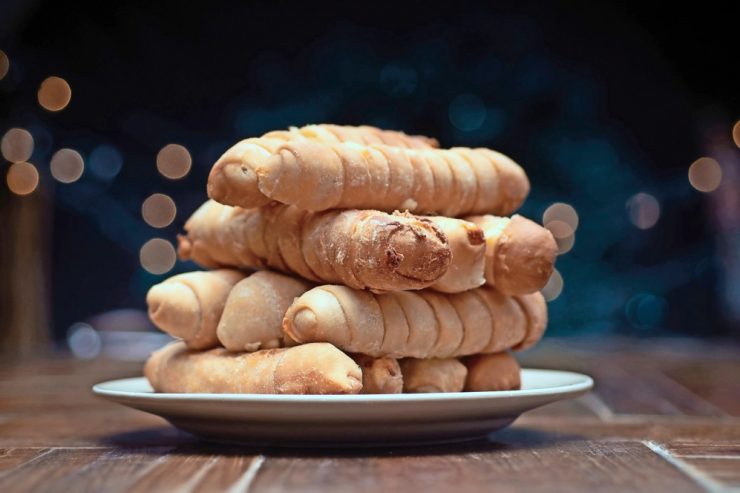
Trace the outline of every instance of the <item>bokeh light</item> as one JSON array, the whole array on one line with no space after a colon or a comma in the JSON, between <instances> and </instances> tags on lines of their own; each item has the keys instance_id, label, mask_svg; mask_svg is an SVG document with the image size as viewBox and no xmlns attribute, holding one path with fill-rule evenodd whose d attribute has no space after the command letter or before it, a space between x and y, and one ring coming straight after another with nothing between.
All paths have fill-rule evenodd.
<instances>
[{"instance_id":1,"label":"bokeh light","mask_svg":"<svg viewBox=\"0 0 740 493\"><path fill-rule=\"evenodd\" d=\"M692 163L689 168L688 177L690 184L697 190L703 192L711 192L715 190L720 186L722 179L722 169L717 161L708 157L701 157Z\"/></svg>"},{"instance_id":2,"label":"bokeh light","mask_svg":"<svg viewBox=\"0 0 740 493\"><path fill-rule=\"evenodd\" d=\"M559 220L553 220L545 224L544 227L549 230L556 239L564 239L574 235L574 231L571 225L563 221Z\"/></svg>"},{"instance_id":3,"label":"bokeh light","mask_svg":"<svg viewBox=\"0 0 740 493\"><path fill-rule=\"evenodd\" d=\"M82 359L92 359L99 355L102 348L102 343L100 335L93 327L85 323L75 323L67 330L67 343L69 348L75 357Z\"/></svg>"},{"instance_id":4,"label":"bokeh light","mask_svg":"<svg viewBox=\"0 0 740 493\"><path fill-rule=\"evenodd\" d=\"M732 136L735 143L739 148L740 146L740 120L734 124L732 131Z\"/></svg>"},{"instance_id":5,"label":"bokeh light","mask_svg":"<svg viewBox=\"0 0 740 493\"><path fill-rule=\"evenodd\" d=\"M575 244L575 234L561 238L555 238L558 250L556 254L561 255L567 253L572 250Z\"/></svg>"},{"instance_id":6,"label":"bokeh light","mask_svg":"<svg viewBox=\"0 0 740 493\"><path fill-rule=\"evenodd\" d=\"M82 175L84 171L84 161L81 155L75 150L67 148L63 148L56 152L52 157L50 163L50 170L53 177L58 181L62 183L72 183L78 180Z\"/></svg>"},{"instance_id":7,"label":"bokeh light","mask_svg":"<svg viewBox=\"0 0 740 493\"><path fill-rule=\"evenodd\" d=\"M121 169L123 164L123 158L120 152L115 147L108 145L100 145L93 149L88 158L88 167L91 173L96 177L102 180L111 180L117 176Z\"/></svg>"},{"instance_id":8,"label":"bokeh light","mask_svg":"<svg viewBox=\"0 0 740 493\"><path fill-rule=\"evenodd\" d=\"M140 263L145 270L153 274L158 275L164 274L170 271L174 266L176 262L176 252L173 246L169 241L159 238L153 238L145 243L140 250Z\"/></svg>"},{"instance_id":9,"label":"bokeh light","mask_svg":"<svg viewBox=\"0 0 740 493\"><path fill-rule=\"evenodd\" d=\"M484 103L478 96L470 94L460 94L450 104L448 109L449 119L453 126L462 131L469 132L479 129L483 124L486 118L486 109Z\"/></svg>"},{"instance_id":10,"label":"bokeh light","mask_svg":"<svg viewBox=\"0 0 740 493\"><path fill-rule=\"evenodd\" d=\"M151 226L157 228L164 228L172 223L176 216L176 205L172 198L167 195L159 193L151 194L143 203L141 211L144 221Z\"/></svg>"},{"instance_id":11,"label":"bokeh light","mask_svg":"<svg viewBox=\"0 0 740 493\"><path fill-rule=\"evenodd\" d=\"M4 51L0 50L0 80L2 80L7 74L9 70L9 65L10 65L8 57Z\"/></svg>"},{"instance_id":12,"label":"bokeh light","mask_svg":"<svg viewBox=\"0 0 740 493\"><path fill-rule=\"evenodd\" d=\"M631 223L640 229L648 229L654 226L660 218L660 205L657 199L653 196L649 194L641 192L634 195L627 201L626 206Z\"/></svg>"},{"instance_id":13,"label":"bokeh light","mask_svg":"<svg viewBox=\"0 0 740 493\"><path fill-rule=\"evenodd\" d=\"M557 202L550 205L544 212L542 217L544 227L550 231L555 239L558 247L558 255L564 254L570 251L573 247L575 243L575 233L579 225L579 217L574 207L568 204L560 202Z\"/></svg>"},{"instance_id":14,"label":"bokeh light","mask_svg":"<svg viewBox=\"0 0 740 493\"><path fill-rule=\"evenodd\" d=\"M416 70L411 67L392 64L386 66L381 69L379 77L380 84L383 89L392 96L399 97L403 97L408 96L413 93L417 86L418 78Z\"/></svg>"},{"instance_id":15,"label":"bokeh light","mask_svg":"<svg viewBox=\"0 0 740 493\"><path fill-rule=\"evenodd\" d=\"M666 301L663 297L648 293L638 293L629 300L625 306L625 314L631 325L637 328L647 329L659 327L662 323L668 306Z\"/></svg>"},{"instance_id":16,"label":"bokeh light","mask_svg":"<svg viewBox=\"0 0 740 493\"><path fill-rule=\"evenodd\" d=\"M549 206L544 212L542 222L545 225L556 221L564 224L570 227L571 231L574 232L577 230L579 223L579 217L575 209L571 205L560 202L556 202ZM562 225L559 224L554 227L562 229ZM553 231L553 235L557 236Z\"/></svg>"},{"instance_id":17,"label":"bokeh light","mask_svg":"<svg viewBox=\"0 0 740 493\"><path fill-rule=\"evenodd\" d=\"M11 162L16 162L27 161L32 155L34 147L34 139L30 132L21 128L12 128L5 133L0 142L0 149L4 158Z\"/></svg>"},{"instance_id":18,"label":"bokeh light","mask_svg":"<svg viewBox=\"0 0 740 493\"><path fill-rule=\"evenodd\" d=\"M156 161L158 171L165 177L174 180L182 178L188 174L191 168L192 160L190 153L184 146L177 144L168 144L159 151Z\"/></svg>"},{"instance_id":19,"label":"bokeh light","mask_svg":"<svg viewBox=\"0 0 740 493\"><path fill-rule=\"evenodd\" d=\"M33 164L26 162L19 162L11 165L8 170L6 180L10 191L18 195L27 195L33 192L37 188L39 181L39 172Z\"/></svg>"},{"instance_id":20,"label":"bokeh light","mask_svg":"<svg viewBox=\"0 0 740 493\"><path fill-rule=\"evenodd\" d=\"M551 275L548 281L541 291L544 297L548 301L552 301L558 298L563 290L564 282L562 276L556 268Z\"/></svg>"},{"instance_id":21,"label":"bokeh light","mask_svg":"<svg viewBox=\"0 0 740 493\"><path fill-rule=\"evenodd\" d=\"M71 99L71 88L67 81L57 76L51 76L43 81L38 91L38 102L43 108L49 111L55 112L63 110L69 103Z\"/></svg>"}]
</instances>

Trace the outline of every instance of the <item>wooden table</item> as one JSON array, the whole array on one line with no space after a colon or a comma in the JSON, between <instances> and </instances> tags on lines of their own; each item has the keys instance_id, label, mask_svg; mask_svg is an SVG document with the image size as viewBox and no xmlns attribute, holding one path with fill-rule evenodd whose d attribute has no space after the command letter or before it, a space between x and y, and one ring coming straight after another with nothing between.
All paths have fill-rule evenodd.
<instances>
[{"instance_id":1,"label":"wooden table","mask_svg":"<svg viewBox=\"0 0 740 493\"><path fill-rule=\"evenodd\" d=\"M81 362L62 356L18 362L0 362L0 492L31 491L81 492L86 491L226 491L275 492L292 491L341 492L532 491L577 492L646 491L651 492L740 491L740 350L737 345L685 340L617 340L547 339L539 347L521 356L526 366L584 371L596 379L596 391L579 399L557 403L524 415L511 428L492 435L487 441L453 445L394 449L340 450L294 450L263 449L207 444L174 429L160 418L103 401L91 395L90 386L97 381L140 374L140 364L107 360Z\"/></svg>"}]
</instances>

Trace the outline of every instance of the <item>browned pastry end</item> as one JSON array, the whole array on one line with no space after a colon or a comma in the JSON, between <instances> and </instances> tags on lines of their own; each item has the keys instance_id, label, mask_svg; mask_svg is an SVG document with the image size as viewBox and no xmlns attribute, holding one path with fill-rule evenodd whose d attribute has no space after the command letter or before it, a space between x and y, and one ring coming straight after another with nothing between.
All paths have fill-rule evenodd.
<instances>
[{"instance_id":1,"label":"browned pastry end","mask_svg":"<svg viewBox=\"0 0 740 493\"><path fill-rule=\"evenodd\" d=\"M519 215L515 215L511 218L484 215L467 217L466 220L476 224L482 228L486 239L485 266L486 282L504 294L527 294L540 290L547 282L553 271L557 249L557 245L550 231L534 222Z\"/></svg>"},{"instance_id":2,"label":"browned pastry end","mask_svg":"<svg viewBox=\"0 0 740 493\"><path fill-rule=\"evenodd\" d=\"M311 287L308 282L271 271L259 271L238 282L230 291L216 330L216 334L220 343L230 351L252 351L294 344L291 340L285 340L282 328L282 318L293 300Z\"/></svg>"},{"instance_id":3,"label":"browned pastry end","mask_svg":"<svg viewBox=\"0 0 740 493\"><path fill-rule=\"evenodd\" d=\"M409 359L400 360L401 370L403 374L404 392L411 393L454 392L461 392L464 387L467 373L467 369L461 362L454 358L440 359L436 358L426 359Z\"/></svg>"},{"instance_id":4,"label":"browned pastry end","mask_svg":"<svg viewBox=\"0 0 740 493\"><path fill-rule=\"evenodd\" d=\"M256 207L268 204L272 201L259 191L256 171L258 166L262 165L284 142L283 140L266 138L249 138L239 142L227 150L214 164L209 174L207 186L208 197L223 203L247 207Z\"/></svg>"},{"instance_id":5,"label":"browned pastry end","mask_svg":"<svg viewBox=\"0 0 740 493\"><path fill-rule=\"evenodd\" d=\"M244 277L243 273L233 270L224 269L206 272L196 271L177 275L151 287L146 296L149 316L155 326L173 336L182 338L189 347L195 349L205 349L217 346L216 329L222 314L228 296L233 286Z\"/></svg>"},{"instance_id":6,"label":"browned pastry end","mask_svg":"<svg viewBox=\"0 0 740 493\"><path fill-rule=\"evenodd\" d=\"M430 220L442 230L447 238L452 256L451 262L445 274L430 287L435 290L447 293L458 293L479 287L485 283L485 257L486 243L483 230L472 222L440 216L429 216L425 218Z\"/></svg>"},{"instance_id":7,"label":"browned pastry end","mask_svg":"<svg viewBox=\"0 0 740 493\"><path fill-rule=\"evenodd\" d=\"M350 354L349 356L359 365L362 371L363 381L363 387L361 393L366 394L394 394L401 393L403 389L403 379L398 360L391 358L373 358L369 356L360 354Z\"/></svg>"},{"instance_id":8,"label":"browned pastry end","mask_svg":"<svg viewBox=\"0 0 740 493\"><path fill-rule=\"evenodd\" d=\"M468 371L465 383L465 391L494 391L517 390L521 388L520 366L514 357L508 351L503 353L474 355L461 359Z\"/></svg>"}]
</instances>

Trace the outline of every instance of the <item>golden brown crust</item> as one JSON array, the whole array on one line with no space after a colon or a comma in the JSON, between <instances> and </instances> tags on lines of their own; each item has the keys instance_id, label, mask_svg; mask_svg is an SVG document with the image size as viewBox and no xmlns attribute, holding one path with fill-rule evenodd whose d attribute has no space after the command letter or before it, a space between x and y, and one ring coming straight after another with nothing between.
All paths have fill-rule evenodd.
<instances>
[{"instance_id":1,"label":"golden brown crust","mask_svg":"<svg viewBox=\"0 0 740 493\"><path fill-rule=\"evenodd\" d=\"M361 353L376 357L446 358L488 352L497 352L522 344L526 337L533 339L541 334L541 312L524 312L538 307L536 298L539 294L522 296L524 302L502 295L489 286L457 294L442 294L427 290L376 294L336 285L325 285L311 289L296 299L286 313L282 329L297 342L329 342L348 352Z\"/></svg>"},{"instance_id":2,"label":"golden brown crust","mask_svg":"<svg viewBox=\"0 0 740 493\"><path fill-rule=\"evenodd\" d=\"M256 169L275 152L284 141L279 139L265 138L249 138L239 142L226 151L213 166L209 174L207 189L209 197L220 202L245 207L256 207L268 204L272 201L260 192L258 187Z\"/></svg>"},{"instance_id":3,"label":"golden brown crust","mask_svg":"<svg viewBox=\"0 0 740 493\"><path fill-rule=\"evenodd\" d=\"M307 140L285 141L272 156L257 167L258 183L261 192L272 199L304 209L316 211L334 208L369 208L387 211L398 209L439 214L452 217L467 214L484 213L492 211L501 214L511 213L523 202L529 191L529 183L523 170L508 157L487 149L410 149L380 144L365 145L350 143L337 143Z\"/></svg>"},{"instance_id":4,"label":"golden brown crust","mask_svg":"<svg viewBox=\"0 0 740 493\"><path fill-rule=\"evenodd\" d=\"M269 271L261 271L255 273L233 286L226 301L216 332L219 342L230 351L252 351L291 345L291 341L283 341L282 320L286 311L295 298L299 296L310 288L310 283L292 277Z\"/></svg>"},{"instance_id":5,"label":"golden brown crust","mask_svg":"<svg viewBox=\"0 0 740 493\"><path fill-rule=\"evenodd\" d=\"M544 287L553 271L557 250L557 245L550 231L534 222L519 215L514 215L511 219L488 215L482 216L470 216L465 219L483 228L486 239L485 268L486 283L494 286L503 293L512 295L533 293Z\"/></svg>"},{"instance_id":6,"label":"golden brown crust","mask_svg":"<svg viewBox=\"0 0 740 493\"><path fill-rule=\"evenodd\" d=\"M312 213L287 206L277 205L254 209L234 208L208 200L185 224L186 234L178 237L180 257L210 268L223 266L260 268L266 266L288 273L295 273L312 281L343 284L357 289L390 290L420 289L433 283L444 274L451 260L451 254L445 234L432 223L410 215L392 215L380 212L351 210Z\"/></svg>"},{"instance_id":7,"label":"golden brown crust","mask_svg":"<svg viewBox=\"0 0 740 493\"><path fill-rule=\"evenodd\" d=\"M514 215L503 231L499 241L495 257L494 268L498 281L496 285L499 290L504 293L517 294L531 293L539 290L545 285L553 271L557 246L550 231L519 215Z\"/></svg>"},{"instance_id":8,"label":"golden brown crust","mask_svg":"<svg viewBox=\"0 0 740 493\"><path fill-rule=\"evenodd\" d=\"M350 354L349 356L359 365L362 371L363 385L361 393L366 394L396 394L403 392L403 377L397 360L392 358L373 358L366 355L358 354Z\"/></svg>"},{"instance_id":9,"label":"golden brown crust","mask_svg":"<svg viewBox=\"0 0 740 493\"><path fill-rule=\"evenodd\" d=\"M430 287L435 290L447 293L458 293L479 287L485 283L484 271L485 267L485 251L486 245L483 230L473 223L459 219L448 218L440 216L429 216L425 218L431 221L441 229L447 238L452 256L451 262L445 274Z\"/></svg>"},{"instance_id":10,"label":"golden brown crust","mask_svg":"<svg viewBox=\"0 0 740 493\"><path fill-rule=\"evenodd\" d=\"M403 132L384 130L368 126L355 127L326 124L304 126L299 128L292 127L288 130L269 132L258 138L244 139L227 150L212 167L208 181L208 196L221 203L246 208L264 206L272 201L258 189L257 169L285 142L299 140L324 141L336 143L353 142L360 144L377 143L401 147L421 149L438 147L438 142L434 139L422 136L407 135Z\"/></svg>"},{"instance_id":11,"label":"golden brown crust","mask_svg":"<svg viewBox=\"0 0 740 493\"><path fill-rule=\"evenodd\" d=\"M524 201L528 195L530 190L530 183L524 171L520 166L507 156L499 152L488 149L478 148L477 150L487 155L491 161L496 163L498 174L498 199L495 206L486 208L483 212L479 209L476 213L492 213L501 216L510 214L517 209Z\"/></svg>"},{"instance_id":12,"label":"golden brown crust","mask_svg":"<svg viewBox=\"0 0 740 493\"><path fill-rule=\"evenodd\" d=\"M455 358L440 359L436 358L428 359L418 359L409 358L400 360L400 365L403 376L403 392L410 393L453 392L461 392L464 388L467 372L466 366Z\"/></svg>"},{"instance_id":13,"label":"golden brown crust","mask_svg":"<svg viewBox=\"0 0 740 493\"><path fill-rule=\"evenodd\" d=\"M461 360L467 368L467 377L465 381L465 391L493 391L516 390L521 388L520 366L514 357L506 351L501 353L473 355Z\"/></svg>"},{"instance_id":14,"label":"golden brown crust","mask_svg":"<svg viewBox=\"0 0 740 493\"><path fill-rule=\"evenodd\" d=\"M262 138L272 138L284 140L296 140L307 139L338 143L345 142L352 142L360 144L370 144L377 143L408 148L429 148L440 147L436 139L420 135L410 135L401 131L385 130L366 125L355 126L328 124L313 124L300 127L291 127L287 130L272 131L264 134Z\"/></svg>"},{"instance_id":15,"label":"golden brown crust","mask_svg":"<svg viewBox=\"0 0 740 493\"><path fill-rule=\"evenodd\" d=\"M515 296L514 298L521 306L527 318L527 333L523 340L519 343L512 347L513 350L518 351L527 349L531 347L541 339L544 334L548 321L547 305L543 295L538 292L532 294Z\"/></svg>"},{"instance_id":16,"label":"golden brown crust","mask_svg":"<svg viewBox=\"0 0 740 493\"><path fill-rule=\"evenodd\" d=\"M268 349L250 353L231 353L222 347L200 352L189 350L182 342L174 342L153 353L145 365L144 373L155 391L171 393L245 393L268 394L354 394L360 392L362 385L361 370L352 359L331 345L318 343L279 349Z\"/></svg>"},{"instance_id":17,"label":"golden brown crust","mask_svg":"<svg viewBox=\"0 0 740 493\"><path fill-rule=\"evenodd\" d=\"M526 336L528 328L528 319L521 305L515 297L503 295L495 289L488 287L485 291L486 295L481 297L488 307L494 319L494 335L485 347L480 353L495 353L503 351L514 346L524 340Z\"/></svg>"},{"instance_id":18,"label":"golden brown crust","mask_svg":"<svg viewBox=\"0 0 740 493\"><path fill-rule=\"evenodd\" d=\"M226 300L233 286L244 277L243 273L233 270L224 269L208 272L190 272L174 276L150 288L146 298L149 316L154 325L173 336L182 338L191 349L205 349L217 346L216 329L222 314Z\"/></svg>"}]
</instances>

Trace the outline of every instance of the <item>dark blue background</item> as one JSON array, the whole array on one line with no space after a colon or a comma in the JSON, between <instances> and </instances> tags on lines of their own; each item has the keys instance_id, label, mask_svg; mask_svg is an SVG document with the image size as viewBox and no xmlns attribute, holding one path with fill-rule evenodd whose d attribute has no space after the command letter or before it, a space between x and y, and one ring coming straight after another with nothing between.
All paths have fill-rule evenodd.
<instances>
[{"instance_id":1,"label":"dark blue background","mask_svg":"<svg viewBox=\"0 0 740 493\"><path fill-rule=\"evenodd\" d=\"M37 142L32 160L42 172L42 191L52 204L52 288L54 332L61 337L72 323L115 308L142 307L146 288L165 277L150 275L139 266L138 251L144 242L157 235L173 240L188 216L205 198L205 181L212 162L234 141L273 129L316 122L365 123L436 136L445 145L487 146L503 151L525 166L534 190L521 212L540 221L545 208L556 200L572 204L581 216L574 249L557 260L566 288L551 304L551 333L585 333L737 335L738 298L728 291L727 262L737 262L738 251L720 253L714 219L719 206L689 186L686 175L689 164L706 153L718 127L727 135L738 116L735 12L714 1L668 11L636 3L564 3L469 6L449 2L444 6L353 2L331 5L264 2L138 5L132 2L74 3L12 0L0 6L0 47L11 57L11 72L0 84L0 133L14 126L29 128ZM47 171L51 154L60 147L73 147L88 159L93 148L110 144L123 157L123 169L112 181L97 178L88 171L72 185L56 184ZM186 145L193 157L193 169L187 178L173 183L157 174L155 156L170 141ZM148 227L140 217L141 202L154 191L170 194L179 206L176 221L163 231ZM72 102L64 111L51 115L36 104L36 88L47 75L62 75L73 88ZM658 224L646 231L631 225L624 203L639 191L655 195L662 209ZM450 122L450 103L463 94L473 94L482 101L486 120L472 131L463 131ZM477 120L481 107L461 105L451 110L458 125ZM174 271L190 270L194 266L178 263Z\"/></svg>"}]
</instances>

